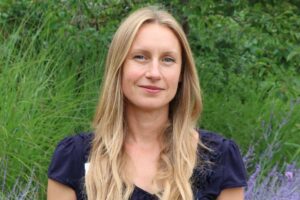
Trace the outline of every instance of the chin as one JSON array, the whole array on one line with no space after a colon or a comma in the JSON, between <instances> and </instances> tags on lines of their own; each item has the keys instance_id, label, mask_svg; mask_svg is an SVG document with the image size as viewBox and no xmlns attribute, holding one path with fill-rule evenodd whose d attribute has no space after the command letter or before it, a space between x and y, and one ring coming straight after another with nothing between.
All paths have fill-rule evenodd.
<instances>
[{"instance_id":1,"label":"chin","mask_svg":"<svg viewBox=\"0 0 300 200\"><path fill-rule=\"evenodd\" d=\"M168 103L166 104L157 103L149 101L150 102L145 102L133 103L135 104L130 103L131 105L130 107L134 109L141 110L149 112L153 111L160 110L168 109L169 105Z\"/></svg>"}]
</instances>

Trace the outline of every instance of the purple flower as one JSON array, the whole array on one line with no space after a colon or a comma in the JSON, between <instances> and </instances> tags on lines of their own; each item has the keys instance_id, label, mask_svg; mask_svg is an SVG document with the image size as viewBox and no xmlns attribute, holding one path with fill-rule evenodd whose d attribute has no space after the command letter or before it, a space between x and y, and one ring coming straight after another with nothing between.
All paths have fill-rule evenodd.
<instances>
[{"instance_id":1,"label":"purple flower","mask_svg":"<svg viewBox=\"0 0 300 200\"><path fill-rule=\"evenodd\" d=\"M287 177L289 181L292 181L293 177L293 172L288 171L286 172L285 173L286 178Z\"/></svg>"}]
</instances>

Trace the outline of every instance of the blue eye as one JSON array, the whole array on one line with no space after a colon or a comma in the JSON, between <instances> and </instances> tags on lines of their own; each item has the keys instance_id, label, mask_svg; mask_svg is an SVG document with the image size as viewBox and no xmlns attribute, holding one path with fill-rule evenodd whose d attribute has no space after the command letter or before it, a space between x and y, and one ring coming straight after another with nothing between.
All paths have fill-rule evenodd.
<instances>
[{"instance_id":1,"label":"blue eye","mask_svg":"<svg viewBox=\"0 0 300 200\"><path fill-rule=\"evenodd\" d=\"M166 57L162 59L163 61L168 63L171 62L175 62L175 59L170 57Z\"/></svg>"},{"instance_id":2,"label":"blue eye","mask_svg":"<svg viewBox=\"0 0 300 200\"><path fill-rule=\"evenodd\" d=\"M136 60L141 60L139 61L146 60L146 57L142 55L135 55L133 58Z\"/></svg>"}]
</instances>

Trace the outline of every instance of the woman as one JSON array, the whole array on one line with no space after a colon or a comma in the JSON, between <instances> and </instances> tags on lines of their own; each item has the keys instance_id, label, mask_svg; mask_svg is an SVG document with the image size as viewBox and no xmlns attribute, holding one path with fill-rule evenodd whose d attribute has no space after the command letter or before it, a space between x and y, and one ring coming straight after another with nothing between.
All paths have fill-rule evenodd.
<instances>
[{"instance_id":1,"label":"woman","mask_svg":"<svg viewBox=\"0 0 300 200\"><path fill-rule=\"evenodd\" d=\"M195 129L202 107L199 84L196 69L190 48L183 30L173 17L166 12L153 7L147 7L132 13L120 26L114 36L107 56L105 76L97 109L94 120L94 133L88 134L82 134L64 139L58 146L55 152L50 165L48 175L48 199L84 199L85 195L90 200L143 199L184 200L199 199L238 200L243 199L243 188L246 184L245 170L237 147L234 142L212 133Z\"/></svg>"}]
</instances>

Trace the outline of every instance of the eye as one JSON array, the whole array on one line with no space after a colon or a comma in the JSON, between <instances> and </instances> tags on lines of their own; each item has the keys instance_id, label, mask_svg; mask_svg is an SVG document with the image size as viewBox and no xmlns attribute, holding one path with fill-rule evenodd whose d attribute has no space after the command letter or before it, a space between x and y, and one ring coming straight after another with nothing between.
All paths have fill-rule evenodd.
<instances>
[{"instance_id":1,"label":"eye","mask_svg":"<svg viewBox=\"0 0 300 200\"><path fill-rule=\"evenodd\" d=\"M146 60L146 57L143 55L134 55L133 58L135 60L142 61Z\"/></svg>"},{"instance_id":2,"label":"eye","mask_svg":"<svg viewBox=\"0 0 300 200\"><path fill-rule=\"evenodd\" d=\"M164 62L169 63L175 63L175 59L171 57L165 57L161 60Z\"/></svg>"}]
</instances>

